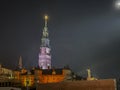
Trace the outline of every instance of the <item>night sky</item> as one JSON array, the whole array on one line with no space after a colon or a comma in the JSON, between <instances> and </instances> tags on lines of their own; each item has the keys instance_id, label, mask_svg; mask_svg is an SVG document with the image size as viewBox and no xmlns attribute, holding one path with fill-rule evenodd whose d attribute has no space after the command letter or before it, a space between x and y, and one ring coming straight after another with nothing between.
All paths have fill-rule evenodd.
<instances>
[{"instance_id":1,"label":"night sky","mask_svg":"<svg viewBox=\"0 0 120 90\"><path fill-rule=\"evenodd\" d=\"M50 36L50 42L52 57L52 66L59 68L64 66L68 64L75 73L82 75L86 75L86 68L90 68L92 72L92 75L98 78L116 78L120 77L120 10L116 10L114 6L114 0L2 0L0 2L0 30L0 62L4 67L15 69L18 64L19 56L22 56L23 60L23 66L26 68L30 68L38 65L38 58L39 50L41 43L42 32L44 25L44 16L46 13L49 17L48 25Z\"/></svg>"}]
</instances>

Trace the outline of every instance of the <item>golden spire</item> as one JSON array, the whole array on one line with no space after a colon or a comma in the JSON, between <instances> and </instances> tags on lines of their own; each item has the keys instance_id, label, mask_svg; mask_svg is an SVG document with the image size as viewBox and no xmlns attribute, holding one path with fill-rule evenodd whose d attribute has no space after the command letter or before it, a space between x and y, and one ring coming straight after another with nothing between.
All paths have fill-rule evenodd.
<instances>
[{"instance_id":1,"label":"golden spire","mask_svg":"<svg viewBox=\"0 0 120 90\"><path fill-rule=\"evenodd\" d=\"M48 18L48 16L46 14L45 17L46 21Z\"/></svg>"},{"instance_id":2,"label":"golden spire","mask_svg":"<svg viewBox=\"0 0 120 90\"><path fill-rule=\"evenodd\" d=\"M44 16L45 22L45 27L47 27L48 16L46 15Z\"/></svg>"},{"instance_id":3,"label":"golden spire","mask_svg":"<svg viewBox=\"0 0 120 90\"><path fill-rule=\"evenodd\" d=\"M47 26L48 16L46 15L44 16L45 22L45 24L43 32L43 37L48 37L49 33L48 35L48 30Z\"/></svg>"}]
</instances>

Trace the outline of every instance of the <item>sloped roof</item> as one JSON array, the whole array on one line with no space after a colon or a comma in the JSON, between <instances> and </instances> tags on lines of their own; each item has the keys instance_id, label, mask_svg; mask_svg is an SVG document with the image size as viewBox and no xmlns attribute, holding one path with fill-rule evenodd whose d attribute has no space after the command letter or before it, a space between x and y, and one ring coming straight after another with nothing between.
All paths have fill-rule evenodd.
<instances>
[{"instance_id":1,"label":"sloped roof","mask_svg":"<svg viewBox=\"0 0 120 90\"><path fill-rule=\"evenodd\" d=\"M56 75L60 75L64 72L61 71L64 69L44 69L43 71L42 69L42 74L45 75L52 75L53 70L54 71Z\"/></svg>"}]
</instances>

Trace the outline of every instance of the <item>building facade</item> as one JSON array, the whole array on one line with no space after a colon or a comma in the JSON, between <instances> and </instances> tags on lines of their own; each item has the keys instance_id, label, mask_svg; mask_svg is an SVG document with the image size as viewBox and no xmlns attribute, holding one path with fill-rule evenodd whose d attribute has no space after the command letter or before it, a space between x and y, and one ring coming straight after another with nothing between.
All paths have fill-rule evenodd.
<instances>
[{"instance_id":1,"label":"building facade","mask_svg":"<svg viewBox=\"0 0 120 90\"><path fill-rule=\"evenodd\" d=\"M36 69L35 72L35 77L38 83L55 83L64 81L68 79L68 75L70 78L71 74L70 72L72 71L69 69L46 69L44 70L40 69Z\"/></svg>"}]
</instances>

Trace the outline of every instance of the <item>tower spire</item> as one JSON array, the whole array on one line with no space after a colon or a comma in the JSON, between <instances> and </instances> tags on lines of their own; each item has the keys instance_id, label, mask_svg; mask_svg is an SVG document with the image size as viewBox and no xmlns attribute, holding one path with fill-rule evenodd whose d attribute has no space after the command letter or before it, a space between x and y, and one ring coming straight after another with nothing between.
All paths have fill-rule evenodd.
<instances>
[{"instance_id":1,"label":"tower spire","mask_svg":"<svg viewBox=\"0 0 120 90\"><path fill-rule=\"evenodd\" d=\"M49 34L48 33L48 29L47 25L48 21L48 16L46 15L44 16L45 22L45 24L43 32L43 37L46 37L47 38Z\"/></svg>"},{"instance_id":2,"label":"tower spire","mask_svg":"<svg viewBox=\"0 0 120 90\"><path fill-rule=\"evenodd\" d=\"M48 20L48 16L46 15L44 16L45 22L45 27L47 27Z\"/></svg>"},{"instance_id":3,"label":"tower spire","mask_svg":"<svg viewBox=\"0 0 120 90\"><path fill-rule=\"evenodd\" d=\"M18 66L19 64L19 69L22 69L22 57L20 55Z\"/></svg>"}]
</instances>

